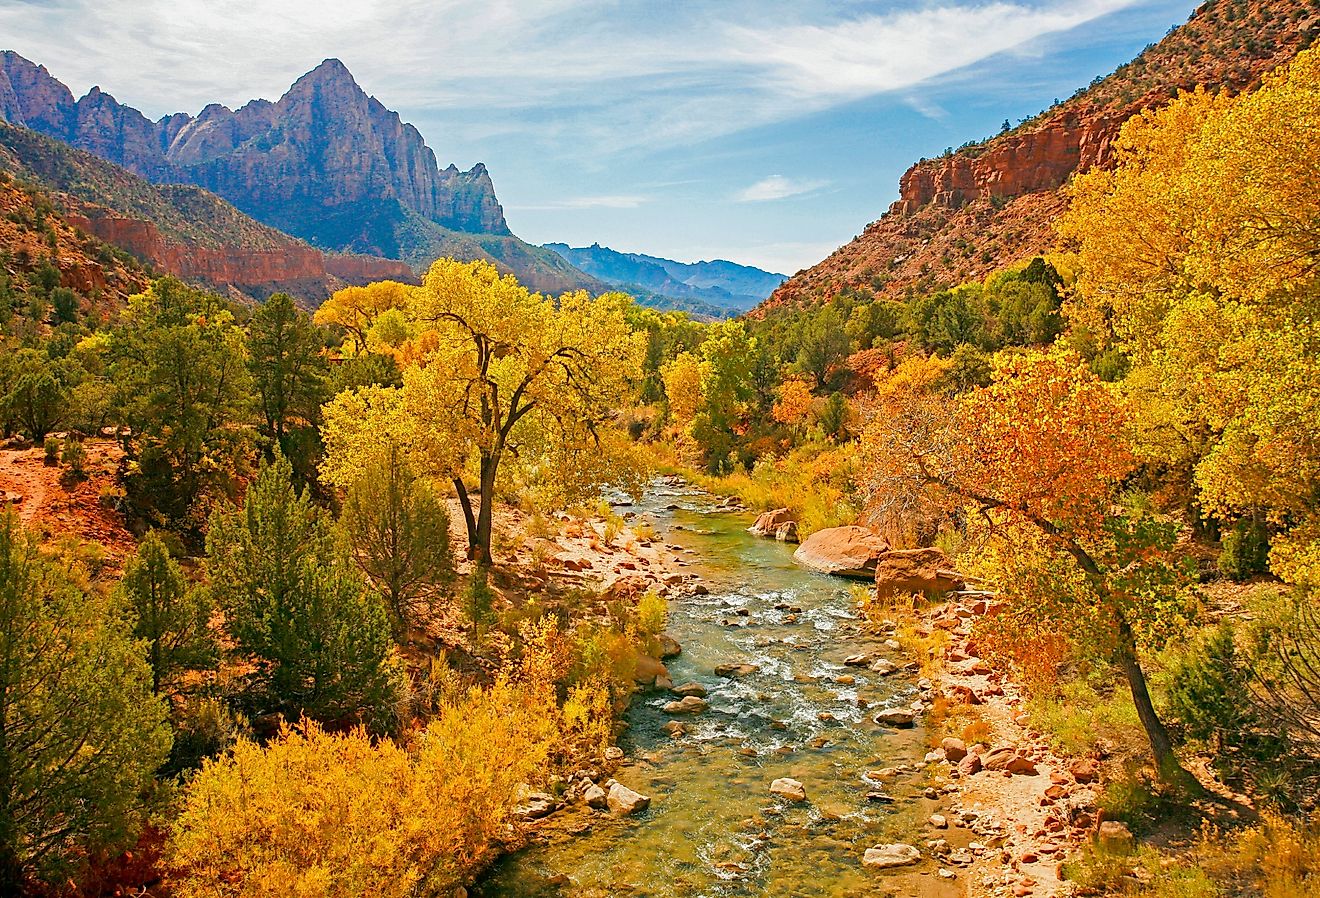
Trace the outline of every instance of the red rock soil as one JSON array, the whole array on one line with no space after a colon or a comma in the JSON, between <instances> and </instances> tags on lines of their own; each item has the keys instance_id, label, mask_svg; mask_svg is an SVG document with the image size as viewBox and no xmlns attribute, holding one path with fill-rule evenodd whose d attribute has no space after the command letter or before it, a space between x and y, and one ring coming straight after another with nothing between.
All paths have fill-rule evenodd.
<instances>
[{"instance_id":1,"label":"red rock soil","mask_svg":"<svg viewBox=\"0 0 1320 898\"><path fill-rule=\"evenodd\" d=\"M108 439L88 439L82 444L87 454L86 468L88 475L83 481L67 486L61 482L61 467L45 464L43 448L0 448L0 493L7 505L15 509L24 524L56 539L71 536L100 545L105 551L106 572L116 572L122 567L123 559L135 550L136 542L123 517L103 501L103 496L115 488L122 451L116 441Z\"/></svg>"},{"instance_id":2,"label":"red rock soil","mask_svg":"<svg viewBox=\"0 0 1320 898\"><path fill-rule=\"evenodd\" d=\"M970 632L977 617L996 612L995 604L979 596L956 597L924 614L915 631L925 637L938 628L949 636L936 660L936 672L928 695L940 694L953 705L973 705L991 732L984 744L964 745L961 740L945 738L941 747L927 755L928 772L940 797L937 811L951 827L966 826L976 838L961 855L938 843L946 830L928 824L924 850L960 865L970 898L982 896L1061 896L1070 894L1070 886L1059 878L1061 862L1090 838L1095 829L1096 765L1092 760L1066 760L1050 750L1040 732L1032 728L1023 708L1023 694L1017 685L977 656Z\"/></svg>"}]
</instances>

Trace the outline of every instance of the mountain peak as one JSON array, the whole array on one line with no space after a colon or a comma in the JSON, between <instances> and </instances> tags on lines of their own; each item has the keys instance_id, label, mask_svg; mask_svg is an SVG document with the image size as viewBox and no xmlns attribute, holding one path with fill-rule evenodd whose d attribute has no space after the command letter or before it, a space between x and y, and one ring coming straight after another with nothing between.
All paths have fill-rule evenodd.
<instances>
[{"instance_id":1,"label":"mountain peak","mask_svg":"<svg viewBox=\"0 0 1320 898\"><path fill-rule=\"evenodd\" d=\"M354 77L342 61L337 58L331 57L323 61L296 81L294 87L304 82L320 84L331 83L350 85L354 87L359 87Z\"/></svg>"}]
</instances>

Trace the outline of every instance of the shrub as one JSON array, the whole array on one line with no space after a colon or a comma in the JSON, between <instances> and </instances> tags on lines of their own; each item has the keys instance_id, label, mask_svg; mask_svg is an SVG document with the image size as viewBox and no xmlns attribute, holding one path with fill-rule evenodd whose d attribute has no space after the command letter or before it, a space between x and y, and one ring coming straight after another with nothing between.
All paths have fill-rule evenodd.
<instances>
[{"instance_id":1,"label":"shrub","mask_svg":"<svg viewBox=\"0 0 1320 898\"><path fill-rule=\"evenodd\" d=\"M1249 517L1238 521L1222 540L1222 548L1219 558L1219 567L1222 574L1236 581L1242 581L1268 570L1269 548L1269 535L1263 523Z\"/></svg>"},{"instance_id":2,"label":"shrub","mask_svg":"<svg viewBox=\"0 0 1320 898\"><path fill-rule=\"evenodd\" d=\"M447 703L411 751L387 739L374 741L360 729L336 736L311 723L286 731L265 748L243 739L222 759L207 762L188 786L170 839L169 858L179 874L173 886L179 898L294 896L302 898L408 898L420 894L450 894L488 860L491 842L502 832L515 803L517 786L540 775L560 734L552 693L503 680L486 689L473 689Z\"/></svg>"},{"instance_id":3,"label":"shrub","mask_svg":"<svg viewBox=\"0 0 1320 898\"><path fill-rule=\"evenodd\" d=\"M81 441L70 437L64 440L60 460L65 469L61 477L68 482L79 482L87 477L86 466L87 455Z\"/></svg>"},{"instance_id":4,"label":"shrub","mask_svg":"<svg viewBox=\"0 0 1320 898\"><path fill-rule=\"evenodd\" d=\"M53 466L58 464L62 446L62 439L52 434L46 436L43 444L45 465Z\"/></svg>"}]
</instances>

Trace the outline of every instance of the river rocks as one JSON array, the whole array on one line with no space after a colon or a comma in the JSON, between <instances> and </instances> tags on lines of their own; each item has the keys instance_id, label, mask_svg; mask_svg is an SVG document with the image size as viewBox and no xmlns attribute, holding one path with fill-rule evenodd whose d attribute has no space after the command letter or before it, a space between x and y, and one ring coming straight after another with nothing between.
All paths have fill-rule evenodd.
<instances>
[{"instance_id":1,"label":"river rocks","mask_svg":"<svg viewBox=\"0 0 1320 898\"><path fill-rule=\"evenodd\" d=\"M790 521L779 526L774 532L774 536L777 541L791 543L799 543L799 537L798 526L796 522Z\"/></svg>"},{"instance_id":2,"label":"river rocks","mask_svg":"<svg viewBox=\"0 0 1320 898\"><path fill-rule=\"evenodd\" d=\"M781 527L792 522L792 513L787 507L765 512L759 515L755 522L748 530L754 535L762 537L775 536Z\"/></svg>"},{"instance_id":3,"label":"river rocks","mask_svg":"<svg viewBox=\"0 0 1320 898\"><path fill-rule=\"evenodd\" d=\"M969 752L970 753L958 763L957 769L960 776L970 776L979 772L982 768L982 759L979 752Z\"/></svg>"},{"instance_id":4,"label":"river rocks","mask_svg":"<svg viewBox=\"0 0 1320 898\"><path fill-rule=\"evenodd\" d=\"M671 691L673 688L673 682L671 678L667 676L657 676L653 684L655 689L660 690Z\"/></svg>"},{"instance_id":5,"label":"river rocks","mask_svg":"<svg viewBox=\"0 0 1320 898\"><path fill-rule=\"evenodd\" d=\"M739 677L748 675L759 670L758 666L754 664L743 662L717 664L713 671L716 675L728 677Z\"/></svg>"},{"instance_id":6,"label":"river rocks","mask_svg":"<svg viewBox=\"0 0 1320 898\"><path fill-rule=\"evenodd\" d=\"M1035 775L1037 771L1035 764L1028 759L1019 754L1013 746L999 746L981 756L981 761L983 769L991 771L1003 771L1010 774L1025 775Z\"/></svg>"},{"instance_id":7,"label":"river rocks","mask_svg":"<svg viewBox=\"0 0 1320 898\"><path fill-rule=\"evenodd\" d=\"M708 703L700 697L691 695L683 697L680 701L670 701L663 706L663 712L672 715L685 714L693 714L706 711L709 707Z\"/></svg>"},{"instance_id":8,"label":"river rocks","mask_svg":"<svg viewBox=\"0 0 1320 898\"><path fill-rule=\"evenodd\" d=\"M583 800L589 807L597 809L606 809L608 806L608 793L599 785L592 783L583 791Z\"/></svg>"},{"instance_id":9,"label":"river rocks","mask_svg":"<svg viewBox=\"0 0 1320 898\"><path fill-rule=\"evenodd\" d=\"M842 662L846 666L866 666L874 660L874 655L869 653L862 653L849 656Z\"/></svg>"},{"instance_id":10,"label":"river rocks","mask_svg":"<svg viewBox=\"0 0 1320 898\"><path fill-rule=\"evenodd\" d=\"M941 550L934 548L913 549L888 551L877 559L874 569L877 598L884 599L917 593L932 597L943 594L964 584L964 578L953 569L951 561Z\"/></svg>"},{"instance_id":11,"label":"river rocks","mask_svg":"<svg viewBox=\"0 0 1320 898\"><path fill-rule=\"evenodd\" d=\"M865 867L876 869L890 869L913 865L921 861L921 852L913 846L901 843L892 843L879 845L867 849L864 854L862 862Z\"/></svg>"},{"instance_id":12,"label":"river rocks","mask_svg":"<svg viewBox=\"0 0 1320 898\"><path fill-rule=\"evenodd\" d=\"M874 672L882 676L888 676L896 672L899 668L897 664L887 659L881 658L872 663L869 669Z\"/></svg>"},{"instance_id":13,"label":"river rocks","mask_svg":"<svg viewBox=\"0 0 1320 898\"><path fill-rule=\"evenodd\" d=\"M629 815L649 807L651 799L624 786L616 781L611 783L607 795L607 805L611 813L618 815Z\"/></svg>"},{"instance_id":14,"label":"river rocks","mask_svg":"<svg viewBox=\"0 0 1320 898\"><path fill-rule=\"evenodd\" d=\"M694 681L690 681L681 685L672 688L671 692L680 696L695 696L701 698L707 697L707 689L701 684Z\"/></svg>"},{"instance_id":15,"label":"river rocks","mask_svg":"<svg viewBox=\"0 0 1320 898\"><path fill-rule=\"evenodd\" d=\"M948 825L948 822L946 817L940 814L933 814L927 819L932 827L938 829L947 829Z\"/></svg>"},{"instance_id":16,"label":"river rocks","mask_svg":"<svg viewBox=\"0 0 1320 898\"><path fill-rule=\"evenodd\" d=\"M669 721L663 725L662 730L668 734L672 738L679 738L688 733L688 729L686 725L678 721Z\"/></svg>"},{"instance_id":17,"label":"river rocks","mask_svg":"<svg viewBox=\"0 0 1320 898\"><path fill-rule=\"evenodd\" d=\"M915 725L915 712L905 709L888 709L880 712L874 716L873 720L880 725L898 728L909 728Z\"/></svg>"},{"instance_id":18,"label":"river rocks","mask_svg":"<svg viewBox=\"0 0 1320 898\"><path fill-rule=\"evenodd\" d=\"M865 528L854 526L846 526L820 530L808 537L794 553L794 559L803 566L822 573L862 579L874 579L878 558L890 549L888 542Z\"/></svg>"},{"instance_id":19,"label":"river rocks","mask_svg":"<svg viewBox=\"0 0 1320 898\"><path fill-rule=\"evenodd\" d=\"M1080 784L1087 784L1095 782L1097 778L1097 766L1094 760L1088 758L1084 758L1072 762L1069 766L1069 771L1075 780Z\"/></svg>"},{"instance_id":20,"label":"river rocks","mask_svg":"<svg viewBox=\"0 0 1320 898\"><path fill-rule=\"evenodd\" d=\"M661 633L656 637L659 645L660 659L667 660L681 654L682 650L681 646L678 641L667 633Z\"/></svg>"},{"instance_id":21,"label":"river rocks","mask_svg":"<svg viewBox=\"0 0 1320 898\"><path fill-rule=\"evenodd\" d=\"M1101 848L1114 853L1124 853L1132 850L1135 846L1135 839L1129 828L1120 821L1108 820L1100 823L1097 832L1097 841Z\"/></svg>"},{"instance_id":22,"label":"river rocks","mask_svg":"<svg viewBox=\"0 0 1320 898\"><path fill-rule=\"evenodd\" d=\"M807 798L805 787L801 782L790 778L777 778L770 785L770 793L794 802L805 802Z\"/></svg>"},{"instance_id":23,"label":"river rocks","mask_svg":"<svg viewBox=\"0 0 1320 898\"><path fill-rule=\"evenodd\" d=\"M609 746L604 749L603 756L606 761L618 761L623 759L625 755L624 751L619 746Z\"/></svg>"}]
</instances>

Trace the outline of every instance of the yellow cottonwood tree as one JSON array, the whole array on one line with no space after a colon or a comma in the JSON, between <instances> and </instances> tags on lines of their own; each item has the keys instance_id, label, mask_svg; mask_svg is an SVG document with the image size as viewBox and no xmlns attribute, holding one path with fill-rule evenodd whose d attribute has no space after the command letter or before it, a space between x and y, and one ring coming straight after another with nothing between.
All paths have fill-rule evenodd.
<instances>
[{"instance_id":1,"label":"yellow cottonwood tree","mask_svg":"<svg viewBox=\"0 0 1320 898\"><path fill-rule=\"evenodd\" d=\"M394 281L383 281L361 286L350 286L335 292L317 309L314 318L315 323L325 325L338 325L346 332L349 351L356 353L367 350L369 336L373 326L381 316L388 312L407 308L411 292L417 288Z\"/></svg>"},{"instance_id":2,"label":"yellow cottonwood tree","mask_svg":"<svg viewBox=\"0 0 1320 898\"><path fill-rule=\"evenodd\" d=\"M489 563L495 491L508 458L525 473L560 484L569 495L594 488L620 473L603 450L609 444L600 437L605 423L627 398L630 384L640 376L645 336L633 332L625 318L631 299L620 293L592 298L582 290L553 298L531 293L511 276L501 276L489 262L442 259L433 264L420 287L409 290L405 311L414 332L402 388L372 388L342 395L325 407L326 478L344 487L356 456L391 439L409 447L415 470L451 480L462 506L472 558Z\"/></svg>"}]
</instances>

